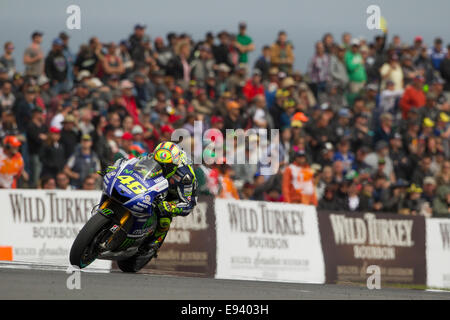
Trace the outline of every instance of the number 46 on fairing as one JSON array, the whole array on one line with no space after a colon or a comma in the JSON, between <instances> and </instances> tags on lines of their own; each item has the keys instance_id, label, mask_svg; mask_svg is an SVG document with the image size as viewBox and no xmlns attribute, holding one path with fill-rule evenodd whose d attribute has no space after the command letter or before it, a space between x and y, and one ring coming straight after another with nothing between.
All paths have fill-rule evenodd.
<instances>
[{"instance_id":1,"label":"number 46 on fairing","mask_svg":"<svg viewBox=\"0 0 450 320\"><path fill-rule=\"evenodd\" d=\"M146 189L140 182L136 181L136 179L131 176L126 175L122 175L117 177L117 179L119 179L121 183L136 194L140 194L146 191Z\"/></svg>"}]
</instances>

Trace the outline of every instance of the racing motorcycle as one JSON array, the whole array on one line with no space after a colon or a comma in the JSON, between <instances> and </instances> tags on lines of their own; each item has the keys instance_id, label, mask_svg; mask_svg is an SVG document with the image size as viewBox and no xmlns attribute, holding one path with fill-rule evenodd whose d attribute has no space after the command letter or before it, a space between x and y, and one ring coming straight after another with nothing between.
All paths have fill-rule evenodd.
<instances>
[{"instance_id":1,"label":"racing motorcycle","mask_svg":"<svg viewBox=\"0 0 450 320\"><path fill-rule=\"evenodd\" d=\"M167 194L169 184L163 173L161 166L151 157L143 157L124 161L103 176L102 193L100 204L93 208L92 216L80 231L72 245L70 253L70 264L83 269L97 259L113 260L117 261L118 267L124 272L137 272L147 264L157 254L154 249L146 250L143 244L144 239L151 236L155 233L158 221L157 212L157 203L163 200Z\"/></svg>"}]
</instances>

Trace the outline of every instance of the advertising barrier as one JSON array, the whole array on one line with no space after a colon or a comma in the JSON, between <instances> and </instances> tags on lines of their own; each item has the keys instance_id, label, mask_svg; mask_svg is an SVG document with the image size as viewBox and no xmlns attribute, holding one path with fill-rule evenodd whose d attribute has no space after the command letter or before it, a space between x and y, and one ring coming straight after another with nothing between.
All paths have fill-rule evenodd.
<instances>
[{"instance_id":1,"label":"advertising barrier","mask_svg":"<svg viewBox=\"0 0 450 320\"><path fill-rule=\"evenodd\" d=\"M49 264L69 265L69 253L73 242L79 231L91 216L91 209L99 202L101 191L68 191L56 190L0 189L0 202L2 206L2 211L0 215L0 260ZM110 269L111 261L96 261L89 267Z\"/></svg>"},{"instance_id":2,"label":"advertising barrier","mask_svg":"<svg viewBox=\"0 0 450 320\"><path fill-rule=\"evenodd\" d=\"M283 203L217 199L215 203L217 246L217 267L216 278L229 279L239 279L319 283L324 283L324 261L321 248L319 234L316 210L314 206L296 205Z\"/></svg>"},{"instance_id":3,"label":"advertising barrier","mask_svg":"<svg viewBox=\"0 0 450 320\"><path fill-rule=\"evenodd\" d=\"M381 283L401 283L423 285L435 288L450 288L450 219L425 218L421 216L406 216L394 214L317 211L314 206L294 204L226 199L216 199L210 196L200 196L196 207L189 216L173 218L170 230L157 258L153 260L144 268L148 270L168 271L224 279L230 279L317 283L366 282L370 275L369 266L379 266ZM0 217L0 261L7 261L43 264L69 265L69 252L75 237L90 217L93 206L97 204L101 195L101 191L83 191L0 189L0 202L3 208ZM111 269L111 261L96 260L89 268Z\"/></svg>"},{"instance_id":4,"label":"advertising barrier","mask_svg":"<svg viewBox=\"0 0 450 320\"><path fill-rule=\"evenodd\" d=\"M157 258L152 260L145 268L152 269L182 272L194 273L199 275L213 277L215 272L216 244L214 205L214 198L209 196L199 196L197 205L192 213L185 217L175 217L172 222L166 238L158 254Z\"/></svg>"},{"instance_id":5,"label":"advertising barrier","mask_svg":"<svg viewBox=\"0 0 450 320\"><path fill-rule=\"evenodd\" d=\"M426 220L426 231L427 235L426 239L427 277L427 286L441 288L450 288L450 219L440 219L432 218Z\"/></svg>"},{"instance_id":6,"label":"advertising barrier","mask_svg":"<svg viewBox=\"0 0 450 320\"><path fill-rule=\"evenodd\" d=\"M425 284L426 280L425 235L425 218L420 216L406 216L390 214L350 213L318 212L319 224L326 269L326 283L345 282L366 282L368 277L367 266L374 265L380 267L382 283L396 283Z\"/></svg>"}]
</instances>

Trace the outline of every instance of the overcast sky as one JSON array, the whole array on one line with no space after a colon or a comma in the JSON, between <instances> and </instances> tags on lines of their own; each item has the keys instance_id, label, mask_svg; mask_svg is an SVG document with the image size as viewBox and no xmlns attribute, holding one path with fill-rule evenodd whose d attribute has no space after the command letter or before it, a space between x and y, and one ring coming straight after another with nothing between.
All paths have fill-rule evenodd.
<instances>
[{"instance_id":1,"label":"overcast sky","mask_svg":"<svg viewBox=\"0 0 450 320\"><path fill-rule=\"evenodd\" d=\"M128 0L124 1L110 0L57 0L0 0L0 42L2 50L4 41L12 40L16 47L15 55L19 70L23 70L22 55L25 48L29 44L31 32L37 29L45 33L43 45L46 53L52 40L60 31L65 30L71 37L70 45L73 52L77 52L80 44L93 35L98 36L102 42L118 41L129 36L135 23L138 22L146 24L148 33L152 38L163 36L170 31L190 33L195 39L202 38L207 31L217 32L223 29L236 32L238 21L248 22L248 33L254 40L257 50L251 54L251 62L256 59L262 46L273 42L279 30L286 30L289 38L295 45L296 68L304 72L307 63L313 52L313 43L329 30L338 39L344 31L349 31L355 36L363 36L371 40L379 31L368 30L366 26L366 8L373 3L381 7L381 15L386 18L391 35L398 34L407 42L411 42L415 35L422 35L428 45L437 36L443 37L445 45L450 41L450 0L338 0L188 0ZM72 4L80 5L81 11L81 30L66 30L66 8Z\"/></svg>"}]
</instances>

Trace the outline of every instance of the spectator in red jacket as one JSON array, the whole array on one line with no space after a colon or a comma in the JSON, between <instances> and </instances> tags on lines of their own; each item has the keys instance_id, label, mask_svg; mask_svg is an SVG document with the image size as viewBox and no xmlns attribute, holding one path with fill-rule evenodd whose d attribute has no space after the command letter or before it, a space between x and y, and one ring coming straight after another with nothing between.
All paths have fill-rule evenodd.
<instances>
[{"instance_id":1,"label":"spectator in red jacket","mask_svg":"<svg viewBox=\"0 0 450 320\"><path fill-rule=\"evenodd\" d=\"M261 84L262 76L261 71L257 69L256 68L253 72L252 78L248 80L244 87L243 88L243 93L249 103L252 101L255 96L259 94L264 95L264 87L262 83Z\"/></svg>"},{"instance_id":2,"label":"spectator in red jacket","mask_svg":"<svg viewBox=\"0 0 450 320\"><path fill-rule=\"evenodd\" d=\"M139 117L136 100L133 91L134 86L132 82L128 80L122 80L120 87L122 91L122 97L125 103L125 107L128 113L128 114L132 116L134 121L134 124L140 124Z\"/></svg>"},{"instance_id":3,"label":"spectator in red jacket","mask_svg":"<svg viewBox=\"0 0 450 320\"><path fill-rule=\"evenodd\" d=\"M411 85L407 86L403 95L400 101L400 106L402 111L402 115L403 119L407 119L407 115L411 108L420 108L425 106L426 101L426 97L424 93L422 88L424 83L424 76L417 75Z\"/></svg>"}]
</instances>

